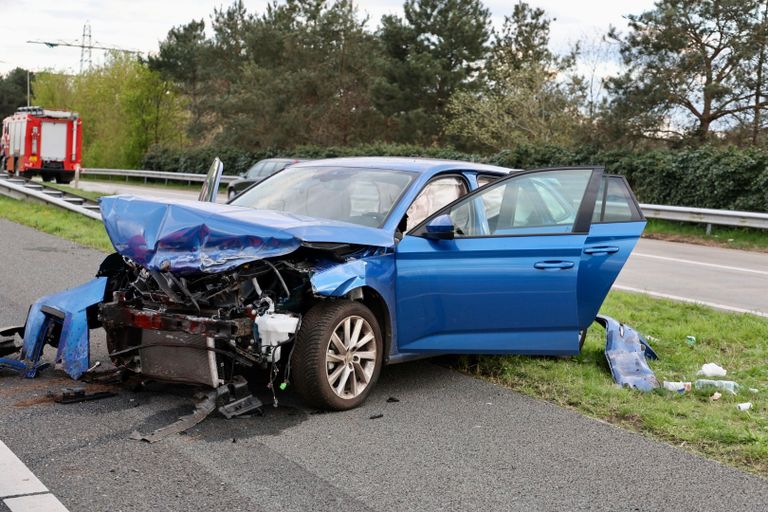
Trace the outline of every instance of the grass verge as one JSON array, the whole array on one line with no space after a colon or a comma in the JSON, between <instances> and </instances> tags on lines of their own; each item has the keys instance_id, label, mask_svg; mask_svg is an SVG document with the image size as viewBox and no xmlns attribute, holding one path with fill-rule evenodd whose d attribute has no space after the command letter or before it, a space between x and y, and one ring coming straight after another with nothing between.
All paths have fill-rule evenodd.
<instances>
[{"instance_id":1,"label":"grass verge","mask_svg":"<svg viewBox=\"0 0 768 512\"><path fill-rule=\"evenodd\" d=\"M459 364L460 369L534 397L541 398L579 411L751 472L768 478L768 408L765 403L768 392L768 320L751 315L730 314L695 305L650 298L639 294L612 291L600 312L618 319L652 338L651 344L661 359L649 363L660 381L696 381L696 371L705 363L716 362L728 370L727 378L742 385L737 396L725 394L717 401L710 401L711 392L695 391L683 395L661 389L648 393L621 388L613 383L604 355L604 330L596 324L591 327L581 355L566 359L511 356L461 358ZM753 410L746 412L737 411L736 403L753 402ZM696 336L696 343L690 347L686 342L687 335Z\"/></svg>"},{"instance_id":2,"label":"grass verge","mask_svg":"<svg viewBox=\"0 0 768 512\"><path fill-rule=\"evenodd\" d=\"M705 307L651 298L638 294L612 291L601 310L655 339L651 342L661 359L650 363L660 380L693 381L700 366L708 362L716 362L728 370L728 378L742 384L738 396L725 395L718 401L709 401L710 393L697 392L681 395L663 390L647 393L619 388L614 385L604 357L604 331L596 325L591 328L581 354L567 359L512 356L460 358L459 366L463 371L493 381L529 395L556 403L665 441L768 478L768 364L768 320L750 315L738 315L715 311ZM0 217L107 252L113 250L101 223L54 207L19 201L0 196ZM735 404L751 400L755 407L749 412L737 411ZM696 336L697 342L691 347L685 342L688 335ZM757 393L750 392L749 388L759 389Z\"/></svg>"},{"instance_id":3,"label":"grass verge","mask_svg":"<svg viewBox=\"0 0 768 512\"><path fill-rule=\"evenodd\" d=\"M73 212L46 205L12 199L0 195L0 217L37 229L43 232L69 239L82 245L107 252L114 251L102 223Z\"/></svg>"},{"instance_id":4,"label":"grass verge","mask_svg":"<svg viewBox=\"0 0 768 512\"><path fill-rule=\"evenodd\" d=\"M649 219L643 237L650 238L698 244L703 245L764 252L768 252L768 231L765 230L712 225L711 235L706 235L706 224L685 223L658 219Z\"/></svg>"}]
</instances>

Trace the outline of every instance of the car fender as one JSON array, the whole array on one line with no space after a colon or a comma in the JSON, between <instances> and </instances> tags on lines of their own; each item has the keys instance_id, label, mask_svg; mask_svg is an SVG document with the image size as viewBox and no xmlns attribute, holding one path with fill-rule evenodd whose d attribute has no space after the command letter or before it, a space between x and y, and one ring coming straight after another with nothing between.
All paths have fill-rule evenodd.
<instances>
[{"instance_id":1,"label":"car fender","mask_svg":"<svg viewBox=\"0 0 768 512\"><path fill-rule=\"evenodd\" d=\"M395 296L394 292L395 280L395 255L391 252L339 263L327 263L317 267L310 279L313 293L319 297L354 297L368 288L376 292L383 300L387 309L388 322L387 329L391 336L390 343L390 356L397 353L396 319Z\"/></svg>"}]
</instances>

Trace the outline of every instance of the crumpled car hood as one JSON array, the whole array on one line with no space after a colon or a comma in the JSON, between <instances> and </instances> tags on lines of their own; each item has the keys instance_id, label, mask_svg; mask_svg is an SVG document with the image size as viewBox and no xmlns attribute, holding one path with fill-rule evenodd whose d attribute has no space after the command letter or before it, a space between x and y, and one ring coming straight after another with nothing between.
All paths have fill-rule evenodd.
<instances>
[{"instance_id":1,"label":"crumpled car hood","mask_svg":"<svg viewBox=\"0 0 768 512\"><path fill-rule=\"evenodd\" d=\"M115 249L122 255L151 270L166 270L181 274L200 272L213 273L225 271L251 261L289 254L306 242L348 243L362 246L389 247L394 245L393 237L381 229L269 210L259 210L222 204L176 200L156 200L131 196L110 196L100 198L101 211L107 233Z\"/></svg>"}]
</instances>

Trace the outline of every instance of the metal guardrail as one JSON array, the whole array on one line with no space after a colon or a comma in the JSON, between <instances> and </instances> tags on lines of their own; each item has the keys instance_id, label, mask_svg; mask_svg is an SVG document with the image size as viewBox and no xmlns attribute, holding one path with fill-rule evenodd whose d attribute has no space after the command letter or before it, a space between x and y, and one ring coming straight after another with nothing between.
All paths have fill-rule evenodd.
<instances>
[{"instance_id":1,"label":"metal guardrail","mask_svg":"<svg viewBox=\"0 0 768 512\"><path fill-rule=\"evenodd\" d=\"M646 217L677 221L707 224L707 234L711 232L711 225L722 225L763 229L768 229L768 214L764 213L700 208L645 204L639 204Z\"/></svg>"},{"instance_id":2,"label":"metal guardrail","mask_svg":"<svg viewBox=\"0 0 768 512\"><path fill-rule=\"evenodd\" d=\"M110 169L96 168L82 168L81 174L87 176L111 176L124 177L126 181L130 178L143 178L145 183L149 179L164 180L166 184L170 181L178 181L190 183L195 182L204 182L207 174L185 173L169 172L146 170ZM222 176L221 183L229 183L240 178L237 176Z\"/></svg>"},{"instance_id":3,"label":"metal guardrail","mask_svg":"<svg viewBox=\"0 0 768 512\"><path fill-rule=\"evenodd\" d=\"M0 175L0 194L9 197L16 199L27 200L50 204L85 216L95 220L101 221L102 219L98 209L98 205L86 203L84 198L63 192L59 190L37 183L28 181L22 178L12 178Z\"/></svg>"}]
</instances>

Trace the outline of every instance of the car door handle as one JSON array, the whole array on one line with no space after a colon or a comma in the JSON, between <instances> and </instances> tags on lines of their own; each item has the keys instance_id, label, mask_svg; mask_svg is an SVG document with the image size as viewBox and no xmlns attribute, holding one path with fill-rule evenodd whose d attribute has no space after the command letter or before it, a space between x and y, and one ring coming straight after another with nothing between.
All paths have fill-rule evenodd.
<instances>
[{"instance_id":1,"label":"car door handle","mask_svg":"<svg viewBox=\"0 0 768 512\"><path fill-rule=\"evenodd\" d=\"M594 246L592 247L588 247L584 249L584 254L594 255L607 254L611 254L615 253L619 251L619 247L611 246Z\"/></svg>"},{"instance_id":2,"label":"car door handle","mask_svg":"<svg viewBox=\"0 0 768 512\"><path fill-rule=\"evenodd\" d=\"M546 270L569 269L574 267L574 262L570 261L542 261L534 264L534 268L539 269Z\"/></svg>"}]
</instances>

